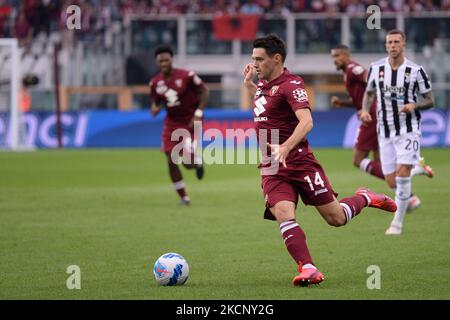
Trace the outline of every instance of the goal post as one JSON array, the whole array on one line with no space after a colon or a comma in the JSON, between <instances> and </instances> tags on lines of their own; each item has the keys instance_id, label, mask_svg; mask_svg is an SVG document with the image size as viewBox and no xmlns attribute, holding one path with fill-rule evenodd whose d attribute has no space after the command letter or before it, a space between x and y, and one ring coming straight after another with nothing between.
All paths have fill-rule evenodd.
<instances>
[{"instance_id":1,"label":"goal post","mask_svg":"<svg viewBox=\"0 0 450 320\"><path fill-rule=\"evenodd\" d=\"M0 141L0 149L8 149L16 151L33 149L33 146L29 145L26 140L25 124L22 119L21 112L19 107L20 99L19 95L21 88L21 62L19 45L17 38L0 38L0 113L7 115L4 119L3 137Z\"/></svg>"}]
</instances>

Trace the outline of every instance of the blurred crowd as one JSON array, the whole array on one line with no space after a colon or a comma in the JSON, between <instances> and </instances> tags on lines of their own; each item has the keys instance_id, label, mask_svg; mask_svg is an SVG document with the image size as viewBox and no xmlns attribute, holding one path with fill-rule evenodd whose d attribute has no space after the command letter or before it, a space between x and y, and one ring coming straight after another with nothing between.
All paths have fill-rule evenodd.
<instances>
[{"instance_id":1,"label":"blurred crowd","mask_svg":"<svg viewBox=\"0 0 450 320\"><path fill-rule=\"evenodd\" d=\"M63 1L53 0L0 0L0 37L18 37L22 45L29 43L33 37L42 32L48 34L65 26L66 12L67 7L75 4L81 8L81 23L83 32L92 32L104 30L115 21L121 21L128 14L144 15L149 14L233 14L237 13L252 14L275 13L281 14L307 12L329 12L364 13L369 5L375 4L379 6L382 12L395 12L399 11L410 12L439 11L450 11L450 0L366 0L362 1L354 0L70 0Z\"/></svg>"}]
</instances>

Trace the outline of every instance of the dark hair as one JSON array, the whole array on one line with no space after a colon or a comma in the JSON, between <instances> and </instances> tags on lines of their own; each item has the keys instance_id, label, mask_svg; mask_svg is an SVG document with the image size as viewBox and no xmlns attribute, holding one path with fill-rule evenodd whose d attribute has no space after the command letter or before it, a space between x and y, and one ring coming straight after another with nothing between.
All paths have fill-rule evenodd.
<instances>
[{"instance_id":1,"label":"dark hair","mask_svg":"<svg viewBox=\"0 0 450 320\"><path fill-rule=\"evenodd\" d=\"M154 56L156 59L157 55L158 55L162 53L168 53L172 56L173 56L173 52L172 48L168 45L160 45L155 49Z\"/></svg>"},{"instance_id":2,"label":"dark hair","mask_svg":"<svg viewBox=\"0 0 450 320\"><path fill-rule=\"evenodd\" d=\"M336 50L343 50L350 51L350 49L347 45L341 44L339 44L335 46L331 49Z\"/></svg>"},{"instance_id":3,"label":"dark hair","mask_svg":"<svg viewBox=\"0 0 450 320\"><path fill-rule=\"evenodd\" d=\"M406 41L406 34L402 31L398 29L394 29L390 30L387 34L387 35L400 34L404 41Z\"/></svg>"},{"instance_id":4,"label":"dark hair","mask_svg":"<svg viewBox=\"0 0 450 320\"><path fill-rule=\"evenodd\" d=\"M273 56L275 54L280 54L282 58L282 60L283 64L286 58L286 46L284 42L277 35L273 34L269 34L265 36L255 39L253 43L253 48L264 48L269 56Z\"/></svg>"}]
</instances>

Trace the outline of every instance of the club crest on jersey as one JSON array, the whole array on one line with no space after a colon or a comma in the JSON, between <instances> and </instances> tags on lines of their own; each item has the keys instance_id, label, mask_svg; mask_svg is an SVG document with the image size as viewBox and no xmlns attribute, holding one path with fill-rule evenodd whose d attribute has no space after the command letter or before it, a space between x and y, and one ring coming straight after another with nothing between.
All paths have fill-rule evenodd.
<instances>
[{"instance_id":1,"label":"club crest on jersey","mask_svg":"<svg viewBox=\"0 0 450 320\"><path fill-rule=\"evenodd\" d=\"M379 74L379 81L384 81L384 71L380 71Z\"/></svg>"},{"instance_id":2,"label":"club crest on jersey","mask_svg":"<svg viewBox=\"0 0 450 320\"><path fill-rule=\"evenodd\" d=\"M405 83L409 83L410 81L410 73L405 73L404 80Z\"/></svg>"},{"instance_id":3,"label":"club crest on jersey","mask_svg":"<svg viewBox=\"0 0 450 320\"><path fill-rule=\"evenodd\" d=\"M279 86L274 85L274 87L273 85L270 91L270 96L271 96L275 95L279 87Z\"/></svg>"},{"instance_id":4,"label":"club crest on jersey","mask_svg":"<svg viewBox=\"0 0 450 320\"><path fill-rule=\"evenodd\" d=\"M179 88L181 88L182 84L182 79L176 79L175 81L175 85Z\"/></svg>"}]
</instances>

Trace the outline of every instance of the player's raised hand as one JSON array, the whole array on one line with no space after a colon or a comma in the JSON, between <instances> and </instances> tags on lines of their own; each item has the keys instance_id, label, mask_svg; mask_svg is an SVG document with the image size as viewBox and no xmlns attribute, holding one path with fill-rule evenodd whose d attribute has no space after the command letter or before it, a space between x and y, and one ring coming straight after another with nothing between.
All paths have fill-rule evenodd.
<instances>
[{"instance_id":1,"label":"player's raised hand","mask_svg":"<svg viewBox=\"0 0 450 320\"><path fill-rule=\"evenodd\" d=\"M244 82L249 81L251 81L254 73L254 69L252 63L248 63L244 68L243 70Z\"/></svg>"},{"instance_id":2,"label":"player's raised hand","mask_svg":"<svg viewBox=\"0 0 450 320\"><path fill-rule=\"evenodd\" d=\"M268 145L271 149L271 155L273 155L276 161L278 161L286 168L287 168L286 161L286 159L289 153L289 149L285 146L281 145L267 143L267 147Z\"/></svg>"},{"instance_id":3,"label":"player's raised hand","mask_svg":"<svg viewBox=\"0 0 450 320\"><path fill-rule=\"evenodd\" d=\"M254 68L252 64L253 63L249 63L244 67L243 71L244 81L243 80L244 85L249 91L252 96L254 96L257 90L257 87L255 83L253 82Z\"/></svg>"},{"instance_id":4,"label":"player's raised hand","mask_svg":"<svg viewBox=\"0 0 450 320\"><path fill-rule=\"evenodd\" d=\"M369 112L365 111L366 110L361 110L359 113L360 120L361 120L363 124L367 126L372 120L372 118Z\"/></svg>"},{"instance_id":5,"label":"player's raised hand","mask_svg":"<svg viewBox=\"0 0 450 320\"><path fill-rule=\"evenodd\" d=\"M414 103L407 103L409 104L405 104L401 110L400 109L399 113L404 113L408 114L414 111L416 107Z\"/></svg>"},{"instance_id":6,"label":"player's raised hand","mask_svg":"<svg viewBox=\"0 0 450 320\"><path fill-rule=\"evenodd\" d=\"M341 103L340 98L336 96L332 96L330 102L331 102L331 106L337 108L341 107Z\"/></svg>"}]
</instances>

